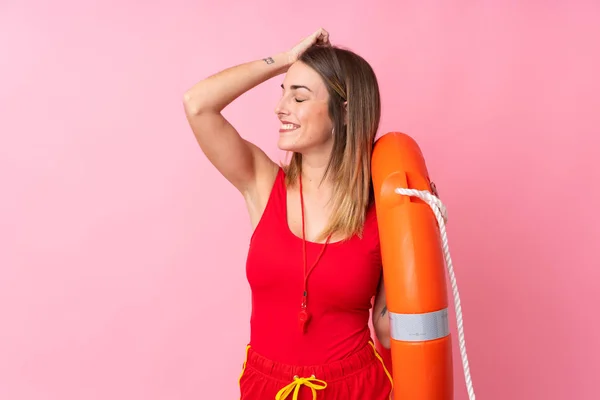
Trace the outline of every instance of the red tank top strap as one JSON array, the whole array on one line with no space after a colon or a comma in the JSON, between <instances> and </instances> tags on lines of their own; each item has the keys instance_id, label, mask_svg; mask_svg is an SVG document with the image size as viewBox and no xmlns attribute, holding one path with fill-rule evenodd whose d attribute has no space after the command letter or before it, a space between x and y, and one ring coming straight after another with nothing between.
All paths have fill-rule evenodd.
<instances>
[{"instance_id":1,"label":"red tank top strap","mask_svg":"<svg viewBox=\"0 0 600 400\"><path fill-rule=\"evenodd\" d=\"M281 225L282 221L287 225L286 204L287 200L285 182L285 174L283 168L280 167L273 184L266 206L260 219L251 237L250 242L252 243L259 230L263 229L263 225L269 227L268 229L272 229L274 225Z\"/></svg>"}]
</instances>

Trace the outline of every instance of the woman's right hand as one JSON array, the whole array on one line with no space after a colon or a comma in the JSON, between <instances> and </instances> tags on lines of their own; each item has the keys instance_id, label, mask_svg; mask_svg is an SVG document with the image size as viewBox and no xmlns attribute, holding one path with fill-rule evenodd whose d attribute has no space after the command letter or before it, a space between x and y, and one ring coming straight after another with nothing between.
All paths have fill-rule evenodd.
<instances>
[{"instance_id":1,"label":"woman's right hand","mask_svg":"<svg viewBox=\"0 0 600 400\"><path fill-rule=\"evenodd\" d=\"M301 54L313 45L330 46L331 44L329 40L329 33L325 29L321 28L312 34L304 39L291 49L288 53L290 64L296 61L300 58Z\"/></svg>"}]
</instances>

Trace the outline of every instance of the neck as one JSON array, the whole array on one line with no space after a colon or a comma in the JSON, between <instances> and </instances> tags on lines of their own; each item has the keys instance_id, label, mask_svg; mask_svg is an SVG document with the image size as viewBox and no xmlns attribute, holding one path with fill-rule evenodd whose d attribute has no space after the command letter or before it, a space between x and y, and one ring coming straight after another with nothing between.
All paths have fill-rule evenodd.
<instances>
[{"instance_id":1,"label":"neck","mask_svg":"<svg viewBox=\"0 0 600 400\"><path fill-rule=\"evenodd\" d=\"M304 188L313 191L321 192L332 187L331 175L324 180L323 179L329 161L324 157L318 157L302 156L302 180Z\"/></svg>"},{"instance_id":2,"label":"neck","mask_svg":"<svg viewBox=\"0 0 600 400\"><path fill-rule=\"evenodd\" d=\"M329 141L318 148L314 148L309 152L302 154L302 171L303 185L308 188L320 190L332 186L331 176L329 176L324 180L323 180L331 155L333 145L333 141Z\"/></svg>"}]
</instances>

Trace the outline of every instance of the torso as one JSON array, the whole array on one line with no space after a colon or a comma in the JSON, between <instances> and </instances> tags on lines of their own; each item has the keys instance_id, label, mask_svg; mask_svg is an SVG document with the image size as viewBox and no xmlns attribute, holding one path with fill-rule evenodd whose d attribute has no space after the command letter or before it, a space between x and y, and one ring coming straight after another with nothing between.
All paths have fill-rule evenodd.
<instances>
[{"instance_id":1,"label":"torso","mask_svg":"<svg viewBox=\"0 0 600 400\"><path fill-rule=\"evenodd\" d=\"M247 277L252 291L251 344L256 351L276 361L299 365L306 365L330 362L343 358L364 346L370 338L369 319L372 298L376 293L381 274L381 262L376 218L374 207L368 211L363 238L353 237L343 242L334 236L317 265L308 278L308 308L311 318L305 333L301 332L298 319L304 283L300 203L298 190L289 191L285 188L283 171L279 169L264 207L254 207L255 216L251 218L255 227L250 243L247 264ZM312 241L323 227L327 212L319 202L313 203L305 201L307 265L310 269L324 245Z\"/></svg>"},{"instance_id":2,"label":"torso","mask_svg":"<svg viewBox=\"0 0 600 400\"><path fill-rule=\"evenodd\" d=\"M319 237L320 233L324 230L328 222L330 214L332 213L331 204L327 201L329 197L327 195L323 196L312 196L306 191L306 184L304 188L305 232L306 240L313 242L324 243L326 239ZM300 190L297 185L286 190L286 199L287 223L290 230L297 238L302 238L302 216L300 194ZM337 242L346 239L338 234L334 234L330 239L330 242Z\"/></svg>"}]
</instances>

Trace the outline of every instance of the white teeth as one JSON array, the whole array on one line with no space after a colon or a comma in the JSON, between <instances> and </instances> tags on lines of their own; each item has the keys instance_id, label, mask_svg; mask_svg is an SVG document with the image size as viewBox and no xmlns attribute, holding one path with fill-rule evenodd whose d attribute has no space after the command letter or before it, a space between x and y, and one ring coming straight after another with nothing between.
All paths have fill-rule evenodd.
<instances>
[{"instance_id":1,"label":"white teeth","mask_svg":"<svg viewBox=\"0 0 600 400\"><path fill-rule=\"evenodd\" d=\"M293 124L282 124L281 127L281 129L288 130L292 130L297 128L297 126Z\"/></svg>"}]
</instances>

